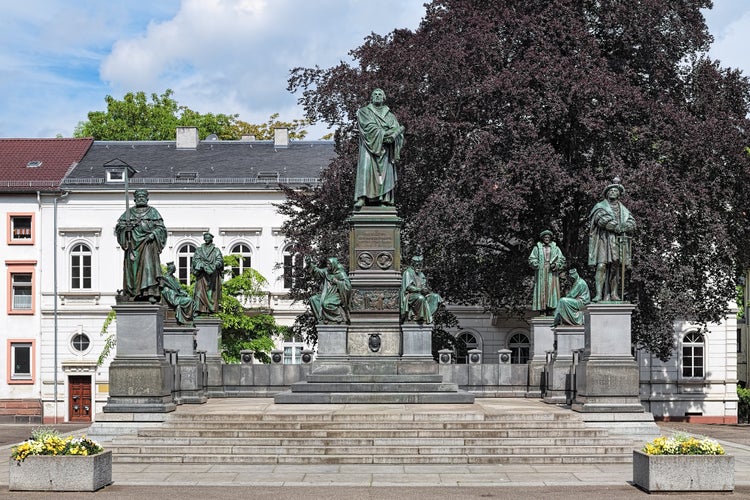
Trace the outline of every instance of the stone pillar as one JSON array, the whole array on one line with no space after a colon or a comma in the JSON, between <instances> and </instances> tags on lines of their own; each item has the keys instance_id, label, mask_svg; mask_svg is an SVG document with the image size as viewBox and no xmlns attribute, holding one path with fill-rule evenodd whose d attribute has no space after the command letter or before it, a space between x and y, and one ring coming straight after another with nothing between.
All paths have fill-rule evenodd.
<instances>
[{"instance_id":1,"label":"stone pillar","mask_svg":"<svg viewBox=\"0 0 750 500\"><path fill-rule=\"evenodd\" d=\"M350 323L347 339L347 354L352 358L389 358L397 361L401 354L400 303L401 273L400 229L402 221L397 215L395 207L381 206L364 206L353 213L349 220L350 226L350 276L352 287L352 295L350 303Z\"/></svg>"},{"instance_id":2,"label":"stone pillar","mask_svg":"<svg viewBox=\"0 0 750 500\"><path fill-rule=\"evenodd\" d=\"M206 378L205 385L206 389L205 393L207 397L226 397L223 381L223 364L219 348L221 340L221 320L214 317L199 317L194 320L195 327L197 328L196 341L196 350L205 351Z\"/></svg>"},{"instance_id":3,"label":"stone pillar","mask_svg":"<svg viewBox=\"0 0 750 500\"><path fill-rule=\"evenodd\" d=\"M171 366L165 357L163 340L164 306L135 302L119 304L113 307L117 315L117 353L109 368L109 399L103 409L104 413L164 413L174 411L175 405L172 395L174 378Z\"/></svg>"},{"instance_id":4,"label":"stone pillar","mask_svg":"<svg viewBox=\"0 0 750 500\"><path fill-rule=\"evenodd\" d=\"M318 336L317 349L317 357L316 362L334 361L345 359L347 354L347 325L335 324L318 324L316 327Z\"/></svg>"},{"instance_id":5,"label":"stone pillar","mask_svg":"<svg viewBox=\"0 0 750 500\"><path fill-rule=\"evenodd\" d=\"M560 325L553 328L556 348L551 360L547 367L547 380L548 386L545 392L544 401L553 404L567 404L574 389L572 382L573 351L584 347L585 343L584 325Z\"/></svg>"},{"instance_id":6,"label":"stone pillar","mask_svg":"<svg viewBox=\"0 0 750 500\"><path fill-rule=\"evenodd\" d=\"M585 306L585 348L580 362L576 368L576 396L571 406L573 410L580 412L645 412L639 397L639 371L637 363L631 354L631 316L634 305L627 303L598 303Z\"/></svg>"},{"instance_id":7,"label":"stone pillar","mask_svg":"<svg viewBox=\"0 0 750 500\"><path fill-rule=\"evenodd\" d=\"M507 386L511 385L512 375L512 366L511 361L512 351L508 349L498 350L499 368L499 373L498 386Z\"/></svg>"},{"instance_id":8,"label":"stone pillar","mask_svg":"<svg viewBox=\"0 0 750 500\"><path fill-rule=\"evenodd\" d=\"M553 321L553 317L549 316L539 316L531 319L531 345L532 355L528 363L528 383L526 397L541 397L544 382L542 374L544 370L546 362L546 352L553 349L554 335L552 327Z\"/></svg>"},{"instance_id":9,"label":"stone pillar","mask_svg":"<svg viewBox=\"0 0 750 500\"><path fill-rule=\"evenodd\" d=\"M402 359L417 361L426 361L433 362L431 339L432 341L432 326L430 325L411 323L404 323L401 327L403 342L403 348Z\"/></svg>"},{"instance_id":10,"label":"stone pillar","mask_svg":"<svg viewBox=\"0 0 750 500\"><path fill-rule=\"evenodd\" d=\"M207 401L204 389L203 370L196 351L197 342L196 337L197 330L194 326L174 325L164 327L164 347L178 351L178 362L175 368L179 374L180 381L177 392L180 404L201 404Z\"/></svg>"}]
</instances>

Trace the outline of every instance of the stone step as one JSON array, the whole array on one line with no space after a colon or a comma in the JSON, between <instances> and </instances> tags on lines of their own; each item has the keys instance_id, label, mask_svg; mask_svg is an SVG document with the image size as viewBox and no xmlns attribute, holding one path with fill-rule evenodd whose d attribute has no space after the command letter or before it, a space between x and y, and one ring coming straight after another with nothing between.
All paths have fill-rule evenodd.
<instances>
[{"instance_id":1,"label":"stone step","mask_svg":"<svg viewBox=\"0 0 750 500\"><path fill-rule=\"evenodd\" d=\"M358 437L317 438L313 437L264 437L244 438L152 436L146 441L140 437L123 437L112 440L111 445L121 450L125 448L135 446L144 449L150 447L172 446L179 447L184 446L221 447L265 446L302 447L332 448L349 446L364 447L387 447L391 446L424 448L425 447L508 447L512 446L517 448L548 446L559 447L580 446L581 438L571 437L548 438L540 436L533 438L455 437L376 437L372 438ZM586 437L585 446L612 446L616 443L609 437Z\"/></svg>"},{"instance_id":2,"label":"stone step","mask_svg":"<svg viewBox=\"0 0 750 500\"><path fill-rule=\"evenodd\" d=\"M306 381L310 383L336 383L347 382L359 384L360 383L375 383L379 384L386 383L443 383L443 376L440 374L372 374L342 375L320 374L313 373L306 376Z\"/></svg>"},{"instance_id":3,"label":"stone step","mask_svg":"<svg viewBox=\"0 0 750 500\"><path fill-rule=\"evenodd\" d=\"M194 412L183 406L180 412L167 415L169 423L191 422L208 422L212 425L219 422L248 423L255 425L279 425L285 422L300 423L312 422L316 425L344 422L369 424L381 422L414 422L420 425L434 423L441 426L443 422L495 422L499 423L510 422L572 422L579 426L583 425L581 419L571 412L508 412L492 414L473 412L469 410L460 412L436 411L428 411L432 407L418 411L395 411L388 409L378 413L369 408L358 413L355 406L339 412L324 411L317 412L307 408L298 408L294 406L284 407L285 411L277 412L239 414L235 413L229 414L201 413L198 406Z\"/></svg>"},{"instance_id":4,"label":"stone step","mask_svg":"<svg viewBox=\"0 0 750 500\"><path fill-rule=\"evenodd\" d=\"M148 429L139 431L138 436L142 438L211 438L218 439L283 438L291 439L300 438L359 438L359 437L400 439L407 438L443 439L452 438L522 439L526 440L536 438L552 439L563 438L580 438L585 437L591 439L608 437L607 430L596 430L572 428L554 429L532 429L528 428L508 429L398 429L391 430L371 429L335 429L323 430L307 429L267 430L207 429L195 429L191 428L171 429Z\"/></svg>"},{"instance_id":5,"label":"stone step","mask_svg":"<svg viewBox=\"0 0 750 500\"><path fill-rule=\"evenodd\" d=\"M296 382L290 386L292 393L350 393L354 392L359 393L379 393L383 394L394 393L415 393L424 392L428 393L439 392L458 392L458 385L454 383L412 382L310 382L309 380L305 382Z\"/></svg>"},{"instance_id":6,"label":"stone step","mask_svg":"<svg viewBox=\"0 0 750 500\"><path fill-rule=\"evenodd\" d=\"M277 404L466 404L473 403L476 397L472 394L465 392L385 392L299 392L290 390L276 394L273 401Z\"/></svg>"},{"instance_id":7,"label":"stone step","mask_svg":"<svg viewBox=\"0 0 750 500\"><path fill-rule=\"evenodd\" d=\"M316 447L313 445L305 446L259 445L255 446L237 445L188 445L182 446L168 445L162 446L149 444L142 446L112 446L113 451L117 454L137 453L151 455L187 454L192 455L266 455L270 454L283 455L331 455L344 456L348 455L411 456L438 455L521 455L581 455L585 456L632 453L632 447L624 446L590 446L586 445L564 446L541 445L537 446L419 446L334 446Z\"/></svg>"},{"instance_id":8,"label":"stone step","mask_svg":"<svg viewBox=\"0 0 750 500\"><path fill-rule=\"evenodd\" d=\"M247 430L293 430L308 431L351 430L493 430L524 429L537 429L543 431L554 429L579 429L584 427L580 422L561 420L563 421L509 421L503 422L493 421L437 422L390 421L372 422L351 422L345 421L329 422L288 422L255 422L250 425L242 422L228 421L210 421L192 422L188 421L172 422L168 428L181 429ZM539 424L546 425L544 429L539 429Z\"/></svg>"},{"instance_id":9,"label":"stone step","mask_svg":"<svg viewBox=\"0 0 750 500\"><path fill-rule=\"evenodd\" d=\"M320 464L386 464L390 465L403 464L602 464L625 463L632 461L632 450L628 453L600 455L551 455L547 454L535 455L416 455L402 456L364 454L360 455L287 455L271 454L267 455L185 454L176 455L171 453L163 455L154 454L146 455L118 453L114 455L113 461L117 463L191 463L214 464L290 464L297 465Z\"/></svg>"}]
</instances>

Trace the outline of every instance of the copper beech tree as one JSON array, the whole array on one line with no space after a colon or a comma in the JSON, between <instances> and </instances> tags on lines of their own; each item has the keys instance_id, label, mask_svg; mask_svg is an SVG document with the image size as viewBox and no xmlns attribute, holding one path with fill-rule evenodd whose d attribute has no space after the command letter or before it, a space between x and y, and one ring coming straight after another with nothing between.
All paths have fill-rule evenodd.
<instances>
[{"instance_id":1,"label":"copper beech tree","mask_svg":"<svg viewBox=\"0 0 750 500\"><path fill-rule=\"evenodd\" d=\"M551 228L569 263L591 284L594 272L587 265L589 212L616 175L625 187L623 201L639 222L633 238L633 268L627 274L625 299L634 303L633 341L666 359L673 349L673 324L678 318L704 322L719 321L735 298L737 279L749 263L748 211L750 168L748 149L749 81L738 71L723 67L705 54L711 41L701 9L711 7L711 0L557 0L513 0L490 2L471 0L433 0L417 30L398 29L386 35L372 34L351 53L354 61L329 68L297 68L290 73L289 90L300 92L308 119L335 125L337 157L323 173L323 186L311 192L292 192L283 210L290 219L284 229L300 250L347 258L345 219L350 214L357 152L355 113L375 88L385 89L388 103L406 129L396 188L397 211L404 220L403 237L405 256L421 246L432 285L448 302L480 304L493 311L516 314L531 303L531 276L526 261L540 229Z\"/></svg>"}]
</instances>

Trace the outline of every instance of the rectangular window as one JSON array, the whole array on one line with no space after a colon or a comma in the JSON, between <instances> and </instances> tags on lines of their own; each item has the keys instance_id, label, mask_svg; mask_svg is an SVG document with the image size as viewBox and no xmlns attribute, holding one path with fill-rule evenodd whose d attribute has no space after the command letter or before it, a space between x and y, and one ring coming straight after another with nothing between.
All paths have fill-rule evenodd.
<instances>
[{"instance_id":1,"label":"rectangular window","mask_svg":"<svg viewBox=\"0 0 750 500\"><path fill-rule=\"evenodd\" d=\"M74 254L71 257L71 287L74 289L91 289L91 255L81 254L78 255Z\"/></svg>"},{"instance_id":2,"label":"rectangular window","mask_svg":"<svg viewBox=\"0 0 750 500\"><path fill-rule=\"evenodd\" d=\"M34 214L30 213L12 213L8 215L8 230L7 241L9 245L30 244L34 244Z\"/></svg>"},{"instance_id":3,"label":"rectangular window","mask_svg":"<svg viewBox=\"0 0 750 500\"><path fill-rule=\"evenodd\" d=\"M33 383L33 366L34 342L26 340L8 340L10 362L8 369L8 383Z\"/></svg>"},{"instance_id":4,"label":"rectangular window","mask_svg":"<svg viewBox=\"0 0 750 500\"><path fill-rule=\"evenodd\" d=\"M683 346L683 362L682 373L683 377L692 378L703 378L703 345L689 345L687 346Z\"/></svg>"},{"instance_id":5,"label":"rectangular window","mask_svg":"<svg viewBox=\"0 0 750 500\"><path fill-rule=\"evenodd\" d=\"M29 273L12 273L12 310L22 310L24 311L32 309L32 275Z\"/></svg>"},{"instance_id":6,"label":"rectangular window","mask_svg":"<svg viewBox=\"0 0 750 500\"><path fill-rule=\"evenodd\" d=\"M7 314L34 314L35 310L34 279L36 261L6 261L7 271Z\"/></svg>"}]
</instances>

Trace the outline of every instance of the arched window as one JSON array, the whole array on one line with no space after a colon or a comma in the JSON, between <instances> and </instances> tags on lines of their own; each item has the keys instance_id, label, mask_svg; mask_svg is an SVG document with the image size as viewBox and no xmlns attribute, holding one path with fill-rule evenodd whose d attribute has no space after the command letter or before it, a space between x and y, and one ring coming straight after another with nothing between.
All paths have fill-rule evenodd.
<instances>
[{"instance_id":1,"label":"arched window","mask_svg":"<svg viewBox=\"0 0 750 500\"><path fill-rule=\"evenodd\" d=\"M703 335L698 332L689 332L682 338L682 376L688 378L704 378L704 363L705 341Z\"/></svg>"},{"instance_id":2,"label":"arched window","mask_svg":"<svg viewBox=\"0 0 750 500\"><path fill-rule=\"evenodd\" d=\"M511 351L511 364L522 364L527 363L529 359L530 343L528 337L524 334L518 333L511 336L508 343L508 347Z\"/></svg>"},{"instance_id":3,"label":"arched window","mask_svg":"<svg viewBox=\"0 0 750 500\"><path fill-rule=\"evenodd\" d=\"M178 280L185 285L189 285L191 277L191 264L193 256L196 250L196 245L189 243L180 246L177 253L177 266Z\"/></svg>"},{"instance_id":4,"label":"arched window","mask_svg":"<svg viewBox=\"0 0 750 500\"><path fill-rule=\"evenodd\" d=\"M72 248L70 256L70 263L71 289L78 290L91 289L91 273L92 269L91 262L91 250L87 245L79 243Z\"/></svg>"},{"instance_id":5,"label":"arched window","mask_svg":"<svg viewBox=\"0 0 750 500\"><path fill-rule=\"evenodd\" d=\"M231 270L233 277L240 275L247 269L251 268L251 251L249 245L242 243L240 243L233 246L230 253L233 255L239 255L239 259L238 266L232 266Z\"/></svg>"},{"instance_id":6,"label":"arched window","mask_svg":"<svg viewBox=\"0 0 750 500\"><path fill-rule=\"evenodd\" d=\"M457 335L457 342L465 344L465 350L459 349L456 355L456 362L459 364L466 364L467 362L466 352L472 349L481 349L479 341L477 336L473 332L463 331Z\"/></svg>"},{"instance_id":7,"label":"arched window","mask_svg":"<svg viewBox=\"0 0 750 500\"><path fill-rule=\"evenodd\" d=\"M283 287L287 289L293 288L296 278L300 277L302 272L303 260L302 256L299 252L295 252L292 247L288 247L284 250L283 259Z\"/></svg>"}]
</instances>

